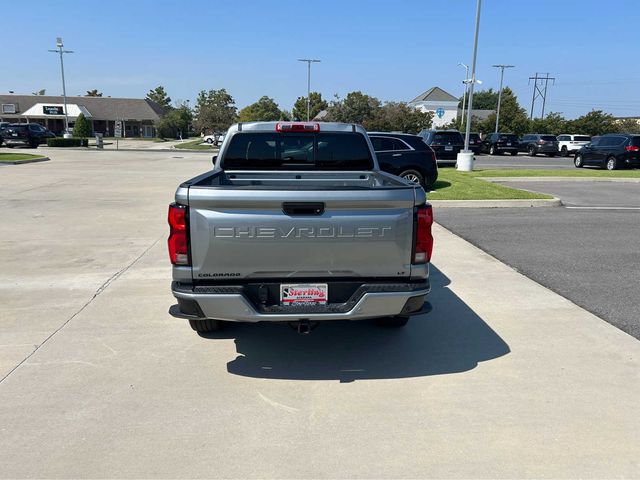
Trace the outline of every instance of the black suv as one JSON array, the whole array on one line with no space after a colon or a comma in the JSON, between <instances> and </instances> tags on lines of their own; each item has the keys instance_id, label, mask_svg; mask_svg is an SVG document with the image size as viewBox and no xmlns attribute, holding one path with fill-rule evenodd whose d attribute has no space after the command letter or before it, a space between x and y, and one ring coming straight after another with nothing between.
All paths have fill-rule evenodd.
<instances>
[{"instance_id":1,"label":"black suv","mask_svg":"<svg viewBox=\"0 0 640 480\"><path fill-rule=\"evenodd\" d=\"M592 138L591 142L579 149L574 158L574 165L579 168L588 165L593 165L612 170L628 167L640 167L640 135L622 134L609 134Z\"/></svg>"},{"instance_id":2,"label":"black suv","mask_svg":"<svg viewBox=\"0 0 640 480\"><path fill-rule=\"evenodd\" d=\"M552 157L559 153L559 145L556 136L545 134L528 134L523 136L519 143L519 150L528 153L528 155L533 156L539 153L543 153L550 157Z\"/></svg>"},{"instance_id":3,"label":"black suv","mask_svg":"<svg viewBox=\"0 0 640 480\"><path fill-rule=\"evenodd\" d=\"M398 133L378 132L368 132L369 136L373 145L379 165L381 170L396 175L412 182L421 184L426 189L433 185L437 179L438 173L435 155L432 149L424 143L421 137L414 135Z\"/></svg>"},{"instance_id":4,"label":"black suv","mask_svg":"<svg viewBox=\"0 0 640 480\"><path fill-rule=\"evenodd\" d=\"M464 139L460 132L456 130L430 130L424 129L418 135L423 138L424 142L432 148L435 153L437 161L441 163L445 163L440 160L449 160L451 161L446 163L454 163L457 159L457 155L464 147Z\"/></svg>"},{"instance_id":5,"label":"black suv","mask_svg":"<svg viewBox=\"0 0 640 480\"><path fill-rule=\"evenodd\" d=\"M471 132L473 133L470 133L469 144L469 150L470 150L475 154L480 154L482 151L482 140L480 134ZM462 134L463 138L463 142L464 140L464 134Z\"/></svg>"},{"instance_id":6,"label":"black suv","mask_svg":"<svg viewBox=\"0 0 640 480\"><path fill-rule=\"evenodd\" d=\"M3 142L2 135L2 131L6 129L8 127L9 123L7 122L0 122L0 146L1 146Z\"/></svg>"},{"instance_id":7,"label":"black suv","mask_svg":"<svg viewBox=\"0 0 640 480\"><path fill-rule=\"evenodd\" d=\"M36 123L15 123L13 124L9 124L5 129L0 132L4 144L10 148L16 145L23 145L35 148L41 143L45 143L47 138L54 138L56 134Z\"/></svg>"},{"instance_id":8,"label":"black suv","mask_svg":"<svg viewBox=\"0 0 640 480\"><path fill-rule=\"evenodd\" d=\"M483 151L484 151L492 155L498 155L507 152L514 156L518 154L519 142L517 135L509 133L492 133L486 137L482 145Z\"/></svg>"}]
</instances>

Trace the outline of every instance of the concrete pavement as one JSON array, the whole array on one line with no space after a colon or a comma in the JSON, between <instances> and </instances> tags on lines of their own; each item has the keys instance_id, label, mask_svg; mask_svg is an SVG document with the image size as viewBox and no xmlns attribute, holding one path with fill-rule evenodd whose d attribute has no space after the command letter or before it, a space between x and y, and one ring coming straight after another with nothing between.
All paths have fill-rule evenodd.
<instances>
[{"instance_id":1,"label":"concrete pavement","mask_svg":"<svg viewBox=\"0 0 640 480\"><path fill-rule=\"evenodd\" d=\"M380 329L368 322L326 324L304 338L281 325L235 325L215 337L198 337L184 322L168 317L170 272L166 251L166 207L178 182L209 168L209 155L185 154L180 160L161 153L119 154L100 152L91 157L69 152L49 162L2 169L0 197L6 207L4 223L13 227L0 244L3 262L0 280L2 375L0 390L0 477L27 477L322 478L511 477L640 477L640 417L636 415L640 384L640 342L520 274L441 227L435 229L433 313L413 320L405 330Z\"/></svg>"}]
</instances>

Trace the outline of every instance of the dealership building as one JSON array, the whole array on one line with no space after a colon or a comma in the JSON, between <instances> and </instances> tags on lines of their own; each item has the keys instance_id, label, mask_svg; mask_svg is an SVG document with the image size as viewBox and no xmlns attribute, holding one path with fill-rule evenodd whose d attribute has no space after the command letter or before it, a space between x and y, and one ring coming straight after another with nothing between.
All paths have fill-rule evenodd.
<instances>
[{"instance_id":1,"label":"dealership building","mask_svg":"<svg viewBox=\"0 0 640 480\"><path fill-rule=\"evenodd\" d=\"M67 113L70 129L72 129L76 119L81 113L87 118L92 126L94 133L101 133L107 136L114 136L116 120L122 123L122 136L127 137L154 137L156 132L154 124L165 112L163 107L148 99L117 98L107 97L75 97L67 96ZM64 133L64 101L63 96L0 94L0 121L15 123L39 123L57 134Z\"/></svg>"}]
</instances>

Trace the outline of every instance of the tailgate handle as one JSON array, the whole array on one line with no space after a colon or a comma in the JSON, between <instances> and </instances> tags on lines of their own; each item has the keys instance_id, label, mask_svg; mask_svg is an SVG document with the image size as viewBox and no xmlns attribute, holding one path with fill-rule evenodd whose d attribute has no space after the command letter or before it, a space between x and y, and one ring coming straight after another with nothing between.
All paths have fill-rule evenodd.
<instances>
[{"instance_id":1,"label":"tailgate handle","mask_svg":"<svg viewBox=\"0 0 640 480\"><path fill-rule=\"evenodd\" d=\"M282 205L282 209L285 214L290 216L299 215L323 215L325 208L325 204L322 202L284 202Z\"/></svg>"}]
</instances>

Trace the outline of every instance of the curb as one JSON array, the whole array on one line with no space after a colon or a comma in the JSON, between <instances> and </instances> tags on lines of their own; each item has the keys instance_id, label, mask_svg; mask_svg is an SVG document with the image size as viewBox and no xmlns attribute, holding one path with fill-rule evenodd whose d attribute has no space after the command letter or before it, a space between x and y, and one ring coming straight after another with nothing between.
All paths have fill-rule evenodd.
<instances>
[{"instance_id":1,"label":"curb","mask_svg":"<svg viewBox=\"0 0 640 480\"><path fill-rule=\"evenodd\" d=\"M9 165L17 165L31 163L49 161L50 159L49 157L45 156L41 157L30 159L20 160L10 161L12 160L6 161L0 161L0 165L4 164Z\"/></svg>"},{"instance_id":2,"label":"curb","mask_svg":"<svg viewBox=\"0 0 640 480\"><path fill-rule=\"evenodd\" d=\"M609 182L632 183L640 183L640 177L570 177L550 176L548 177L537 176L533 177L476 177L476 178L492 182L559 182L563 181L578 182Z\"/></svg>"},{"instance_id":3,"label":"curb","mask_svg":"<svg viewBox=\"0 0 640 480\"><path fill-rule=\"evenodd\" d=\"M551 199L523 199L501 200L427 200L433 207L446 208L454 207L457 208L494 208L547 207L560 207L562 203L560 198L555 197Z\"/></svg>"}]
</instances>

